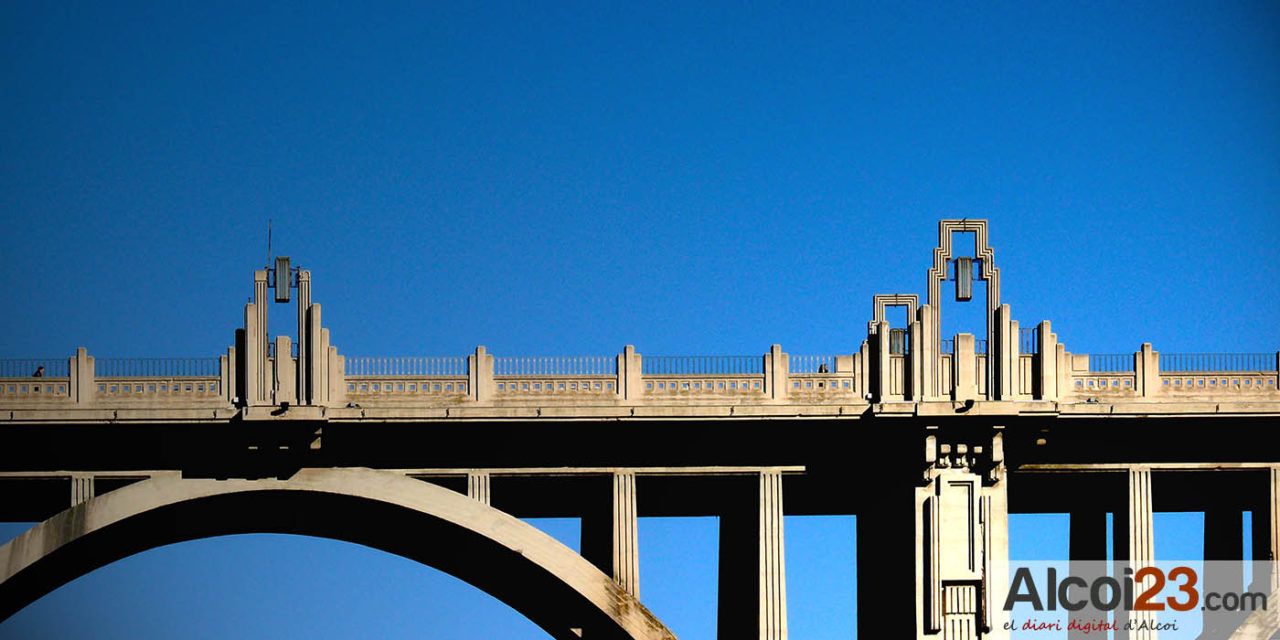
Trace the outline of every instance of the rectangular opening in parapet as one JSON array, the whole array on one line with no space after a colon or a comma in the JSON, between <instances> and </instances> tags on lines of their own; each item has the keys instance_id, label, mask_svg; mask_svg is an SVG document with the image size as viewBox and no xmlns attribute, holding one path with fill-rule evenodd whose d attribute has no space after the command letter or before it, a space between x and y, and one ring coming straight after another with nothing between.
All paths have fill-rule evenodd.
<instances>
[{"instance_id":1,"label":"rectangular opening in parapet","mask_svg":"<svg viewBox=\"0 0 1280 640\"><path fill-rule=\"evenodd\" d=\"M988 291L986 283L981 279L982 267L977 261L977 241L975 232L952 232L952 252L947 264L946 278L941 284L939 295L941 325L940 338L943 342L943 352L950 352L952 341L957 333L969 333L975 336L975 353L985 353L988 336L987 330L988 310ZM956 282L957 274L956 259L961 257L974 258L972 273L972 298L964 303L956 300Z\"/></svg>"}]
</instances>

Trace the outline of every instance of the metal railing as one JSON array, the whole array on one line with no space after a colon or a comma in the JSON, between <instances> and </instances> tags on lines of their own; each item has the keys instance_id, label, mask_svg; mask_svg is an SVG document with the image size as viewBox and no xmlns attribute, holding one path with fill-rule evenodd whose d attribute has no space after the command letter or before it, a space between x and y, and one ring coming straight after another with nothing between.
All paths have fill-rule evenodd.
<instances>
[{"instance_id":1,"label":"metal railing","mask_svg":"<svg viewBox=\"0 0 1280 640\"><path fill-rule=\"evenodd\" d=\"M1130 372L1134 371L1134 354L1089 354L1089 372Z\"/></svg>"},{"instance_id":2,"label":"metal railing","mask_svg":"<svg viewBox=\"0 0 1280 640\"><path fill-rule=\"evenodd\" d=\"M494 357L494 374L498 376L571 376L602 375L617 375L617 356L512 356Z\"/></svg>"},{"instance_id":3,"label":"metal railing","mask_svg":"<svg viewBox=\"0 0 1280 640\"><path fill-rule=\"evenodd\" d=\"M642 356L642 375L725 375L764 374L764 356Z\"/></svg>"},{"instance_id":4,"label":"metal railing","mask_svg":"<svg viewBox=\"0 0 1280 640\"><path fill-rule=\"evenodd\" d=\"M954 354L954 339L942 339L940 342L940 353L945 354Z\"/></svg>"},{"instance_id":5,"label":"metal railing","mask_svg":"<svg viewBox=\"0 0 1280 640\"><path fill-rule=\"evenodd\" d=\"M1277 366L1277 357L1275 353L1161 353L1160 358L1160 371L1165 372L1234 372L1275 371Z\"/></svg>"},{"instance_id":6,"label":"metal railing","mask_svg":"<svg viewBox=\"0 0 1280 640\"><path fill-rule=\"evenodd\" d=\"M54 359L0 359L0 378L19 378L32 377L40 367L44 368L43 377L69 377L69 363L68 358Z\"/></svg>"},{"instance_id":7,"label":"metal railing","mask_svg":"<svg viewBox=\"0 0 1280 640\"><path fill-rule=\"evenodd\" d=\"M388 357L356 356L345 358L344 373L349 376L416 376L459 377L468 375L468 356L402 357Z\"/></svg>"},{"instance_id":8,"label":"metal railing","mask_svg":"<svg viewBox=\"0 0 1280 640\"><path fill-rule=\"evenodd\" d=\"M1020 341L1019 352L1022 354L1038 354L1040 349L1039 340L1039 332L1034 328L1020 328Z\"/></svg>"},{"instance_id":9,"label":"metal railing","mask_svg":"<svg viewBox=\"0 0 1280 640\"><path fill-rule=\"evenodd\" d=\"M789 373L834 373L836 370L836 355L789 355Z\"/></svg>"},{"instance_id":10,"label":"metal railing","mask_svg":"<svg viewBox=\"0 0 1280 640\"><path fill-rule=\"evenodd\" d=\"M203 357L201 358L97 358L95 362L95 376L99 378L122 377L216 377L220 375L219 357Z\"/></svg>"}]
</instances>

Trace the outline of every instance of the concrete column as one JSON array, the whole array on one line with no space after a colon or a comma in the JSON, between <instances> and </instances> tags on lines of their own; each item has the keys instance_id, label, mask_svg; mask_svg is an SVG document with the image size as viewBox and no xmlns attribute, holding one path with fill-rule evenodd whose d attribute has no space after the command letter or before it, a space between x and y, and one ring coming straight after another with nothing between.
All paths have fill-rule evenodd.
<instances>
[{"instance_id":1,"label":"concrete column","mask_svg":"<svg viewBox=\"0 0 1280 640\"><path fill-rule=\"evenodd\" d=\"M919 639L969 640L1010 637L1003 627L1006 616L999 598L1008 585L1008 528L1007 481L1003 463L1003 438L997 428L988 444L966 438L969 442L941 442L937 431L925 437L926 484L915 489L915 616L920 622Z\"/></svg>"},{"instance_id":2,"label":"concrete column","mask_svg":"<svg viewBox=\"0 0 1280 640\"><path fill-rule=\"evenodd\" d=\"M1250 587L1251 591L1274 593L1280 590L1280 465L1265 470L1264 480L1265 484L1261 493L1261 500L1254 505L1251 518L1253 563L1254 570L1253 581Z\"/></svg>"},{"instance_id":3,"label":"concrete column","mask_svg":"<svg viewBox=\"0 0 1280 640\"><path fill-rule=\"evenodd\" d=\"M286 403L293 405L298 405L296 377L297 369L292 353L292 342L290 336L277 336L275 343L276 350L274 372L275 376L273 381L274 393L274 404L280 405Z\"/></svg>"},{"instance_id":4,"label":"concrete column","mask_svg":"<svg viewBox=\"0 0 1280 640\"><path fill-rule=\"evenodd\" d=\"M631 595L640 598L640 567L639 558L636 477L634 472L625 471L612 474L608 488L608 497L600 496L593 508L584 513L582 524L582 553L586 558L611 577Z\"/></svg>"},{"instance_id":5,"label":"concrete column","mask_svg":"<svg viewBox=\"0 0 1280 640\"><path fill-rule=\"evenodd\" d=\"M869 337L868 341L873 341L872 350L874 361L871 371L871 387L874 400L878 402L884 402L891 399L891 377L892 373L890 353L890 326L888 322L883 321L876 323L875 330Z\"/></svg>"},{"instance_id":6,"label":"concrete column","mask_svg":"<svg viewBox=\"0 0 1280 640\"><path fill-rule=\"evenodd\" d=\"M1127 496L1125 510L1116 513L1113 520L1114 530L1113 537L1116 578L1123 580L1125 568L1131 568L1134 573L1154 564L1152 493L1152 476L1150 468L1138 466L1129 469L1127 473ZM1155 611L1130 611L1126 620L1133 625L1144 624L1151 626L1156 620ZM1122 628L1116 639L1141 640L1156 640L1158 634L1152 630L1135 630L1126 635ZM1134 592L1140 593L1154 583L1154 577L1143 581L1134 580Z\"/></svg>"},{"instance_id":7,"label":"concrete column","mask_svg":"<svg viewBox=\"0 0 1280 640\"><path fill-rule=\"evenodd\" d=\"M95 496L94 476L90 474L71 474L71 487L70 506L74 507L91 499Z\"/></svg>"},{"instance_id":8,"label":"concrete column","mask_svg":"<svg viewBox=\"0 0 1280 640\"><path fill-rule=\"evenodd\" d=\"M345 357L339 354L336 347L328 346L328 359L329 404L336 406L345 405L347 388L345 378ZM326 328L324 341L328 343L327 330Z\"/></svg>"},{"instance_id":9,"label":"concrete column","mask_svg":"<svg viewBox=\"0 0 1280 640\"><path fill-rule=\"evenodd\" d=\"M922 332L921 325L918 319L913 319L908 325L907 341L908 345L908 353L904 358L904 399L909 400L919 401L924 399L923 373L925 368L924 352L921 337Z\"/></svg>"},{"instance_id":10,"label":"concrete column","mask_svg":"<svg viewBox=\"0 0 1280 640\"><path fill-rule=\"evenodd\" d=\"M995 335L990 336L992 349L988 356L992 380L988 380L988 396L994 399L1008 400L1013 398L1017 390L1017 365L1018 339L1016 322L1012 321L1009 304L1003 304L995 309L994 325Z\"/></svg>"},{"instance_id":11,"label":"concrete column","mask_svg":"<svg viewBox=\"0 0 1280 640\"><path fill-rule=\"evenodd\" d=\"M1089 583L1105 574L1105 564L1107 556L1106 513L1105 508L1081 506L1069 512L1069 569L1071 576L1081 576ZM1108 613L1087 606L1079 611L1069 612L1069 621L1090 622L1107 619ZM1089 600L1090 595L1087 587L1082 589L1073 584L1067 594L1072 601ZM1068 632L1068 640L1094 640L1099 634L1073 630Z\"/></svg>"},{"instance_id":12,"label":"concrete column","mask_svg":"<svg viewBox=\"0 0 1280 640\"><path fill-rule=\"evenodd\" d=\"M1243 511L1230 507L1206 509L1204 520L1204 558L1203 593L1216 592L1221 593L1240 592L1244 586L1243 541ZM1203 629L1210 633L1209 637L1225 637L1238 626L1243 616L1236 612L1217 611L1213 612L1206 610L1203 617Z\"/></svg>"},{"instance_id":13,"label":"concrete column","mask_svg":"<svg viewBox=\"0 0 1280 640\"><path fill-rule=\"evenodd\" d=\"M255 396L256 404L269 404L271 396L270 386L272 378L268 356L269 341L268 318L268 307L270 303L268 295L268 273L266 269L255 271L254 296L253 308L255 315L255 321L256 333L253 334L250 348L259 353L260 357L254 360L257 366Z\"/></svg>"},{"instance_id":14,"label":"concrete column","mask_svg":"<svg viewBox=\"0 0 1280 640\"><path fill-rule=\"evenodd\" d=\"M1159 375L1159 354L1152 349L1151 343L1143 343L1139 351L1135 355L1135 367L1137 375L1137 383L1143 397L1154 397L1161 391Z\"/></svg>"},{"instance_id":15,"label":"concrete column","mask_svg":"<svg viewBox=\"0 0 1280 640\"><path fill-rule=\"evenodd\" d=\"M258 349L261 338L258 312L255 303L245 304L245 318L243 362L245 386L243 390L243 405L248 406L256 406L265 404L264 397L262 390L266 355L265 349Z\"/></svg>"},{"instance_id":16,"label":"concrete column","mask_svg":"<svg viewBox=\"0 0 1280 640\"><path fill-rule=\"evenodd\" d=\"M306 270L298 270L298 291L296 303L297 317L297 334L298 352L296 372L296 397L299 404L311 404L311 382L313 370L310 363L313 357L312 333L310 320L311 302L311 289L310 272Z\"/></svg>"},{"instance_id":17,"label":"concrete column","mask_svg":"<svg viewBox=\"0 0 1280 640\"><path fill-rule=\"evenodd\" d=\"M478 402L488 402L492 400L495 391L494 372L494 357L487 353L485 346L478 346L475 353L468 358L469 393L472 400Z\"/></svg>"},{"instance_id":18,"label":"concrete column","mask_svg":"<svg viewBox=\"0 0 1280 640\"><path fill-rule=\"evenodd\" d=\"M1057 350L1056 355L1056 363L1058 400L1062 400L1067 396L1075 392L1071 381L1072 361L1072 355L1067 352L1064 344L1058 343L1056 346Z\"/></svg>"},{"instance_id":19,"label":"concrete column","mask_svg":"<svg viewBox=\"0 0 1280 640\"><path fill-rule=\"evenodd\" d=\"M307 369L306 385L300 378L299 387L300 399L305 405L327 405L328 387L326 377L327 335L322 326L322 310L320 304L311 304L306 315L307 332L305 343L300 337L299 358L299 370ZM306 352L305 361L301 355Z\"/></svg>"},{"instance_id":20,"label":"concrete column","mask_svg":"<svg viewBox=\"0 0 1280 640\"><path fill-rule=\"evenodd\" d=\"M869 340L864 340L861 344L855 358L856 388L863 397L870 395L874 399L878 391L873 380L872 350L869 344Z\"/></svg>"},{"instance_id":21,"label":"concrete column","mask_svg":"<svg viewBox=\"0 0 1280 640\"><path fill-rule=\"evenodd\" d=\"M978 390L976 376L975 337L971 334L965 333L955 334L954 343L954 352L952 356L952 374L953 386L952 399L956 401L974 400L978 399ZM992 381L988 381L989 387Z\"/></svg>"},{"instance_id":22,"label":"concrete column","mask_svg":"<svg viewBox=\"0 0 1280 640\"><path fill-rule=\"evenodd\" d=\"M922 400L934 400L940 398L941 392L938 386L939 372L938 368L940 360L938 350L938 338L934 333L934 308L926 303L917 310L918 320L914 327L919 335L918 346L919 357L914 357L915 363L920 367L917 377L921 385L915 397Z\"/></svg>"},{"instance_id":23,"label":"concrete column","mask_svg":"<svg viewBox=\"0 0 1280 640\"><path fill-rule=\"evenodd\" d=\"M643 398L642 363L641 355L636 353L634 345L626 345L618 361L618 391L622 399L630 403L637 403Z\"/></svg>"},{"instance_id":24,"label":"concrete column","mask_svg":"<svg viewBox=\"0 0 1280 640\"><path fill-rule=\"evenodd\" d=\"M68 393L72 401L79 404L93 402L96 398L94 358L87 355L87 350L83 347L78 347L75 355L69 359L69 370Z\"/></svg>"},{"instance_id":25,"label":"concrete column","mask_svg":"<svg viewBox=\"0 0 1280 640\"><path fill-rule=\"evenodd\" d=\"M1033 369L1038 377L1036 388L1036 399L1043 400L1057 400L1059 396L1057 380L1058 347L1056 334L1052 333L1050 322L1046 320L1041 322L1036 328L1039 345L1039 351L1035 356L1035 365Z\"/></svg>"},{"instance_id":26,"label":"concrete column","mask_svg":"<svg viewBox=\"0 0 1280 640\"><path fill-rule=\"evenodd\" d=\"M765 357L764 365L765 379L765 392L767 397L776 401L785 401L789 392L789 355L783 352L780 345L774 343Z\"/></svg>"},{"instance_id":27,"label":"concrete column","mask_svg":"<svg viewBox=\"0 0 1280 640\"><path fill-rule=\"evenodd\" d=\"M787 625L782 492L782 475L777 472L764 472L758 475L755 509L748 508L744 501L729 498L725 501L727 509L720 519L720 552L718 622L718 636L723 639L758 638L762 640L785 640L788 635Z\"/></svg>"},{"instance_id":28,"label":"concrete column","mask_svg":"<svg viewBox=\"0 0 1280 640\"><path fill-rule=\"evenodd\" d=\"M467 493L468 497L481 502L487 505L491 504L490 480L491 478L489 472L470 472L467 476Z\"/></svg>"}]
</instances>

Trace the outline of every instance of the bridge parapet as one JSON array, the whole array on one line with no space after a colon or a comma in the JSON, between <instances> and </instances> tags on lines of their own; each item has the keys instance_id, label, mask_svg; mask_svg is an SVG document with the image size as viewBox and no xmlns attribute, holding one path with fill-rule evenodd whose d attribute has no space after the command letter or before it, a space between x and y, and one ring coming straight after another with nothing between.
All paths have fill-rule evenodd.
<instances>
[{"instance_id":1,"label":"bridge parapet","mask_svg":"<svg viewBox=\"0 0 1280 640\"><path fill-rule=\"evenodd\" d=\"M310 300L310 271L290 268L287 258L254 273L254 298L244 309L244 322L227 353L213 358L95 359L82 348L68 359L0 360L0 409L36 410L73 407L183 410L212 407L255 419L281 416L295 406L309 407L287 419L348 415L342 410L386 407L380 415L433 415L432 410L466 407L469 417L504 416L507 409L555 408L557 416L622 407L662 407L662 415L700 414L716 408L771 407L771 415L841 415L963 412L979 402L1002 411L1064 412L1075 406L1115 403L1143 404L1274 403L1280 409L1280 353L1158 353L1147 343L1131 354L1078 354L1068 351L1047 320L1023 329L1000 298L1000 279L985 220L942 220L923 299L915 293L875 295L866 339L850 354L792 355L776 344L759 355L642 355L629 345L616 355L546 356L494 356L481 346L467 356L407 357L347 357L339 353L321 319L320 305ZM985 285L985 324L942 337L942 284L954 282L957 304L978 298L977 284ZM278 288L274 301L297 304L297 336L271 335L266 329L271 287ZM905 309L905 321L891 322L889 309ZM297 288L296 300L282 291Z\"/></svg>"}]
</instances>

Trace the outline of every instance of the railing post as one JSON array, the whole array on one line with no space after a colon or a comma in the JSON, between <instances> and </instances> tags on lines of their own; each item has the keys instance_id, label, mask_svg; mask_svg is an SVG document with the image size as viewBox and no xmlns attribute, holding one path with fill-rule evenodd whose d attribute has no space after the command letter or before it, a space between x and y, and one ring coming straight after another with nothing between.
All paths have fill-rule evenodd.
<instances>
[{"instance_id":1,"label":"railing post","mask_svg":"<svg viewBox=\"0 0 1280 640\"><path fill-rule=\"evenodd\" d=\"M1135 364L1137 383L1140 387L1141 395L1145 397L1152 397L1159 393L1160 389L1159 362L1159 354L1152 349L1151 343L1143 343L1139 351L1135 355Z\"/></svg>"},{"instance_id":2,"label":"railing post","mask_svg":"<svg viewBox=\"0 0 1280 640\"><path fill-rule=\"evenodd\" d=\"M779 344L773 344L764 358L765 396L776 401L785 401L788 395L789 379L789 355L783 352Z\"/></svg>"},{"instance_id":3,"label":"railing post","mask_svg":"<svg viewBox=\"0 0 1280 640\"><path fill-rule=\"evenodd\" d=\"M642 367L642 358L640 354L636 353L634 345L626 345L622 353L618 356L617 367L617 392L620 399L630 402L638 402L643 396Z\"/></svg>"},{"instance_id":4,"label":"railing post","mask_svg":"<svg viewBox=\"0 0 1280 640\"><path fill-rule=\"evenodd\" d=\"M468 356L468 374L470 399L476 402L490 402L494 392L494 357L487 353L485 346L478 346L474 355Z\"/></svg>"},{"instance_id":5,"label":"railing post","mask_svg":"<svg viewBox=\"0 0 1280 640\"><path fill-rule=\"evenodd\" d=\"M87 350L83 347L78 347L74 357L69 358L69 370L68 393L73 402L80 404L92 402L95 397L95 367L94 358L87 355Z\"/></svg>"}]
</instances>

